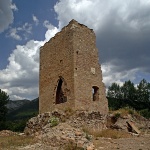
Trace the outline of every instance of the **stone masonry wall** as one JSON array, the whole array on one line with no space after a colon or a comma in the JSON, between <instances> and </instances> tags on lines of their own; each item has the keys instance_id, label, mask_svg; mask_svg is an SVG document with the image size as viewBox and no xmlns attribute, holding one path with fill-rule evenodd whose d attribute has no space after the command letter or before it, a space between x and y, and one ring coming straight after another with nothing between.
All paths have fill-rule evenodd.
<instances>
[{"instance_id":1,"label":"stone masonry wall","mask_svg":"<svg viewBox=\"0 0 150 150\"><path fill-rule=\"evenodd\" d=\"M92 111L96 110L99 111L104 114L107 113L108 109L107 99L106 98L104 85L102 81L102 75L101 68L99 64L98 54L98 50L96 47L96 37L94 31L90 29L83 25L79 25L82 27L78 27L78 23L76 22L75 21L73 38L74 58L74 75L75 95L75 105L76 109L82 110L88 110ZM93 97L92 88L94 86L99 88L98 98L99 96L98 100L93 101Z\"/></svg>"},{"instance_id":2,"label":"stone masonry wall","mask_svg":"<svg viewBox=\"0 0 150 150\"><path fill-rule=\"evenodd\" d=\"M108 111L108 106L106 97L105 93L105 89L104 85L102 81L102 74L98 58L98 51L96 47L96 40L95 33L90 29L85 26L80 24L73 19L69 24L63 28L61 32L57 33L54 37L41 48L40 55L40 88L39 92L40 96L39 95L40 101L40 113L54 110L56 108L60 109L64 109L71 108L77 110L85 110L94 111L92 110L98 111L106 115ZM57 104L57 93L59 91L60 95L63 94L63 103ZM59 86L61 87L59 90Z\"/></svg>"},{"instance_id":3,"label":"stone masonry wall","mask_svg":"<svg viewBox=\"0 0 150 150\"><path fill-rule=\"evenodd\" d=\"M40 88L39 92L40 98L40 113L48 111L52 111L56 106L55 101L56 97L56 93L59 77L63 77L64 78L67 85L68 92L67 99L70 99L65 103L61 103L61 105L58 104L57 107L61 109L65 107L74 107L74 88L73 81L74 83L73 76L73 55L72 36L72 32L68 30L64 30L62 33L58 33L48 42L41 48L40 55Z\"/></svg>"}]
</instances>

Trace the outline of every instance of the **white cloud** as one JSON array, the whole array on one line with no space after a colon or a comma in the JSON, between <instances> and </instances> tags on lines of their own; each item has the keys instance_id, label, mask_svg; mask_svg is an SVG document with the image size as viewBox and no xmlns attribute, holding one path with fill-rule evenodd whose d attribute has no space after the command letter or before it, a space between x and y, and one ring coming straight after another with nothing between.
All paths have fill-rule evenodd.
<instances>
[{"instance_id":1,"label":"white cloud","mask_svg":"<svg viewBox=\"0 0 150 150\"><path fill-rule=\"evenodd\" d=\"M122 0L118 1L119 0L94 0L96 1L88 0L79 0L81 1L75 0L60 0L60 2L56 4L54 8L58 15L58 19L60 24L60 28L67 24L71 19L74 19L78 21L87 25L92 28L96 31L102 29L105 25L106 23L111 22L117 25L122 25L122 23L129 25L134 29L138 28L137 27L136 25L134 26L133 24L138 24L139 28L145 24L145 23L140 21L143 19L143 16L147 15L145 19L146 22L146 26L149 25L149 20L146 20L146 19L150 18L150 15L148 15L150 6L149 0L125 0L127 1Z\"/></svg>"},{"instance_id":2,"label":"white cloud","mask_svg":"<svg viewBox=\"0 0 150 150\"><path fill-rule=\"evenodd\" d=\"M32 25L28 23L23 24L21 27L14 28L10 28L9 32L7 33L6 37L10 37L16 40L20 40L24 39L27 40L28 39L28 35L31 34L32 34Z\"/></svg>"},{"instance_id":3,"label":"white cloud","mask_svg":"<svg viewBox=\"0 0 150 150\"><path fill-rule=\"evenodd\" d=\"M61 28L65 25L72 19L74 19L81 23L86 25L94 30L96 34L97 46L100 51L100 59L102 64L104 63L111 62L121 73L125 70L129 71L137 68L150 73L149 65L150 63L150 59L147 58L150 54L149 48L150 49L149 41L150 37L150 1L148 0L105 0L93 0L95 1L89 0L61 0L55 5L54 9L58 15L57 18L59 21L59 28Z\"/></svg>"},{"instance_id":4,"label":"white cloud","mask_svg":"<svg viewBox=\"0 0 150 150\"><path fill-rule=\"evenodd\" d=\"M130 80L134 81L136 77L136 75L139 70L138 68L130 69L132 70L127 70L119 71L117 66L114 65L110 63L105 63L101 65L101 67L103 75L103 82L105 83L106 87L110 86L111 84L115 82L116 83L120 85L123 85L124 81L126 81L130 79Z\"/></svg>"},{"instance_id":5,"label":"white cloud","mask_svg":"<svg viewBox=\"0 0 150 150\"><path fill-rule=\"evenodd\" d=\"M10 0L0 0L0 32L2 32L6 29L7 29L10 24L13 23L14 18L12 9L15 9L15 4L12 4Z\"/></svg>"},{"instance_id":6,"label":"white cloud","mask_svg":"<svg viewBox=\"0 0 150 150\"><path fill-rule=\"evenodd\" d=\"M14 3L10 5L10 8L15 11L18 11L18 8L17 7Z\"/></svg>"},{"instance_id":7,"label":"white cloud","mask_svg":"<svg viewBox=\"0 0 150 150\"><path fill-rule=\"evenodd\" d=\"M8 35L6 36L9 37L10 37L16 40L21 40L22 39L20 35L18 35L18 32L16 28L11 28Z\"/></svg>"},{"instance_id":8,"label":"white cloud","mask_svg":"<svg viewBox=\"0 0 150 150\"><path fill-rule=\"evenodd\" d=\"M20 28L22 31L26 31L27 33L31 33L32 29L32 25L28 23L25 23L22 27L22 29Z\"/></svg>"},{"instance_id":9,"label":"white cloud","mask_svg":"<svg viewBox=\"0 0 150 150\"><path fill-rule=\"evenodd\" d=\"M102 64L103 78L106 85L109 86L112 82L116 82L121 85L125 80L136 80L137 74L139 72L146 72L150 75L150 71L149 67L150 61L149 57L150 53L149 49L150 49L149 41L150 37L150 4L149 0L105 0L60 0L55 6L54 10L58 14L57 18L59 22L59 28L55 27L48 20L44 21L43 25L48 29L45 34L45 39L42 41L36 41L32 40L26 43L28 44L22 46L18 45L9 58L9 64L6 69L0 71L0 83L3 89L7 90L12 98L27 98L27 94L29 98L34 98L38 96L38 89L39 51L39 47L49 40L52 37L65 25L67 25L70 20L73 19L77 20L79 23L83 23L89 27L94 29L97 37L97 46L100 51L100 59ZM22 31L27 30L27 24L23 27L17 28L17 33ZM28 33L30 33L32 27L28 28Z\"/></svg>"},{"instance_id":10,"label":"white cloud","mask_svg":"<svg viewBox=\"0 0 150 150\"><path fill-rule=\"evenodd\" d=\"M50 38L54 37L55 35L59 30L57 27L54 27L54 28L50 30L50 29L47 30L45 34L45 38L46 42L50 40Z\"/></svg>"},{"instance_id":11,"label":"white cloud","mask_svg":"<svg viewBox=\"0 0 150 150\"><path fill-rule=\"evenodd\" d=\"M16 48L12 53L8 59L9 63L6 69L0 70L0 81L1 89L5 91L9 94L11 99L15 100L16 99L25 99L25 98L29 99L33 99L37 97L38 97L38 89L39 69L39 48L44 45L44 43L54 35L58 30L59 29L54 28L50 29L52 30L48 29L45 35L47 39L46 39L43 41L37 41L31 40L26 43L26 45L17 45ZM22 29L23 28L19 29L22 30Z\"/></svg>"},{"instance_id":12,"label":"white cloud","mask_svg":"<svg viewBox=\"0 0 150 150\"><path fill-rule=\"evenodd\" d=\"M37 17L36 17L33 13L32 18L36 25L40 24L39 23L39 21Z\"/></svg>"},{"instance_id":13,"label":"white cloud","mask_svg":"<svg viewBox=\"0 0 150 150\"><path fill-rule=\"evenodd\" d=\"M20 45L18 45L9 58L9 64L6 69L0 71L0 77L1 75L0 82L2 89L7 89L8 93L13 100L16 96L24 98L27 97L28 94L30 96L27 98L34 98L38 96L38 69L39 65L36 58L34 58L39 56L39 48L45 43L41 41L36 41L30 40L32 41L27 42L27 44L22 46ZM5 84L8 83L10 84Z\"/></svg>"},{"instance_id":14,"label":"white cloud","mask_svg":"<svg viewBox=\"0 0 150 150\"><path fill-rule=\"evenodd\" d=\"M59 30L58 28L53 26L48 20L45 20L43 24L43 26L47 28L48 29L45 34L45 37L46 41L50 41L48 40L53 37Z\"/></svg>"},{"instance_id":15,"label":"white cloud","mask_svg":"<svg viewBox=\"0 0 150 150\"><path fill-rule=\"evenodd\" d=\"M51 29L50 30L54 28L54 26L47 20L45 20L43 24L43 26L47 28L47 29Z\"/></svg>"}]
</instances>

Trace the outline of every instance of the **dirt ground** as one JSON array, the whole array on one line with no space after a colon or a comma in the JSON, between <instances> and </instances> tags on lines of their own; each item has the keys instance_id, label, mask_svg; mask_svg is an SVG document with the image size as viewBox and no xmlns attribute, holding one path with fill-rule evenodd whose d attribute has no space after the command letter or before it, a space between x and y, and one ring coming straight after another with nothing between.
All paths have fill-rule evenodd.
<instances>
[{"instance_id":1,"label":"dirt ground","mask_svg":"<svg viewBox=\"0 0 150 150\"><path fill-rule=\"evenodd\" d=\"M116 149L125 150L150 150L150 134L146 134L148 135L141 135L137 137L137 136L130 138L121 138L117 139L105 138L98 138L94 140L94 145L96 146L95 149L100 150L118 150Z\"/></svg>"},{"instance_id":2,"label":"dirt ground","mask_svg":"<svg viewBox=\"0 0 150 150\"><path fill-rule=\"evenodd\" d=\"M146 135L134 136L133 136L129 138L120 138L116 139L100 137L95 138L93 142L94 142L95 147L94 150L118 150L116 149L125 150L150 150L150 134L144 134ZM17 146L12 145L8 146L7 143L5 146L4 144L5 143L0 140L0 150L19 150L28 150L26 149L33 150L50 150L54 148L49 147L49 145L45 145L45 143L39 142L41 143L36 143L36 142L28 144L27 143L23 146L22 144ZM9 136L6 136L7 140ZM15 139L13 140L17 140L19 139ZM22 137L21 135L20 139ZM1 140L1 136L0 138ZM73 150L75 150L74 148ZM3 147L2 145L3 144ZM56 150L57 148L55 149Z\"/></svg>"}]
</instances>

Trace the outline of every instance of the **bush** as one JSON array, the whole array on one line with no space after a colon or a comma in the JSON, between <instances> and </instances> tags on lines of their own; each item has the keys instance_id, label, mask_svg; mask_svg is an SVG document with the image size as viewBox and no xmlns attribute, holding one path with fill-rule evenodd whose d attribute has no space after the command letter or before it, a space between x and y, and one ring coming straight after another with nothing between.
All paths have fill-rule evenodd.
<instances>
[{"instance_id":1,"label":"bush","mask_svg":"<svg viewBox=\"0 0 150 150\"><path fill-rule=\"evenodd\" d=\"M10 121L6 121L6 129L9 130L16 132L23 132L26 125L27 120L15 120L14 122Z\"/></svg>"},{"instance_id":2,"label":"bush","mask_svg":"<svg viewBox=\"0 0 150 150\"><path fill-rule=\"evenodd\" d=\"M150 110L148 109L144 109L140 111L140 114L144 117L148 119L149 117L150 119Z\"/></svg>"},{"instance_id":3,"label":"bush","mask_svg":"<svg viewBox=\"0 0 150 150\"><path fill-rule=\"evenodd\" d=\"M53 118L50 118L49 122L51 127L57 126L59 123L59 118L55 117L51 117Z\"/></svg>"},{"instance_id":4,"label":"bush","mask_svg":"<svg viewBox=\"0 0 150 150\"><path fill-rule=\"evenodd\" d=\"M134 114L134 110L130 109L128 111L129 114L133 115Z\"/></svg>"},{"instance_id":5,"label":"bush","mask_svg":"<svg viewBox=\"0 0 150 150\"><path fill-rule=\"evenodd\" d=\"M114 116L116 120L121 116L121 115L118 111L117 114L116 112Z\"/></svg>"},{"instance_id":6,"label":"bush","mask_svg":"<svg viewBox=\"0 0 150 150\"><path fill-rule=\"evenodd\" d=\"M6 128L6 122L4 121L0 121L0 131L3 130L7 129Z\"/></svg>"},{"instance_id":7,"label":"bush","mask_svg":"<svg viewBox=\"0 0 150 150\"><path fill-rule=\"evenodd\" d=\"M110 112L113 113L115 118L118 119L116 118L127 116L125 115L131 114L129 115L134 115L139 116L140 114L136 111L128 107L124 107L126 108L123 108L113 111Z\"/></svg>"}]
</instances>

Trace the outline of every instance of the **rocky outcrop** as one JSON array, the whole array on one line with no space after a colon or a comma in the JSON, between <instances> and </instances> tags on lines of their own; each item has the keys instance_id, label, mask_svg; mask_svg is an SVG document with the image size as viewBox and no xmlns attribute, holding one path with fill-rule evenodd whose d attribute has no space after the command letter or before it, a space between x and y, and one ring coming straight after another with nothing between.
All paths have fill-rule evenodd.
<instances>
[{"instance_id":1,"label":"rocky outcrop","mask_svg":"<svg viewBox=\"0 0 150 150\"><path fill-rule=\"evenodd\" d=\"M146 119L142 117L138 118L140 116L136 116L129 114L122 116L118 116L114 114L109 114L107 117L99 112L95 111L90 112L88 111L76 111L74 112L70 110L65 111L55 110L56 111L40 114L36 117L32 118L29 120L25 129L24 132L27 135L33 135L37 140L39 142L34 145L30 146L30 149L40 149L46 150L47 149L58 150L56 149L63 150L69 148L75 149L79 148L87 150L94 150L94 146L92 142L93 142L94 138L91 134L90 136L85 129L90 129L94 131L99 131L104 129L109 128L117 130L129 132L134 134L134 132L136 126L138 130L144 129L145 126L149 131L149 121ZM133 124L131 127L131 123L133 123L135 127L132 130L129 130L129 122L130 124L130 128L132 127L133 128ZM28 149L29 147L24 148L22 149ZM106 121L107 119L107 123L106 125Z\"/></svg>"},{"instance_id":2,"label":"rocky outcrop","mask_svg":"<svg viewBox=\"0 0 150 150\"><path fill-rule=\"evenodd\" d=\"M25 129L24 132L27 135L34 135L41 143L41 141L52 148L57 147L62 148L66 147L70 145L76 148L81 148L85 149L90 150L94 149L94 146L92 142L92 136L87 133L83 132L83 127L96 128L100 130L104 129L106 128L105 124L106 118L107 117L102 115L98 112L94 112L80 111L72 112L52 111L54 112L49 112L41 114L40 114L36 117L32 118L29 120Z\"/></svg>"},{"instance_id":3,"label":"rocky outcrop","mask_svg":"<svg viewBox=\"0 0 150 150\"><path fill-rule=\"evenodd\" d=\"M17 133L9 130L4 130L0 131L0 137L2 136L6 136L19 135Z\"/></svg>"},{"instance_id":4,"label":"rocky outcrop","mask_svg":"<svg viewBox=\"0 0 150 150\"><path fill-rule=\"evenodd\" d=\"M147 119L139 115L133 115L129 114L116 118L116 116L112 114L109 114L107 117L107 127L113 129L121 130L132 133L140 134L140 132L150 132L150 121Z\"/></svg>"},{"instance_id":5,"label":"rocky outcrop","mask_svg":"<svg viewBox=\"0 0 150 150\"><path fill-rule=\"evenodd\" d=\"M51 112L40 114L36 117L31 118L27 123L25 130L24 129L25 134L33 135L37 132L38 132L42 131L44 127L48 124L51 124L51 122L50 122L52 118L58 118L59 123L64 122L65 122L71 126L75 128L82 128L85 126L91 128L102 130L102 129L106 129L106 116L101 114L99 113L101 112L93 112L83 111L69 112L65 112L56 110L50 113Z\"/></svg>"}]
</instances>

